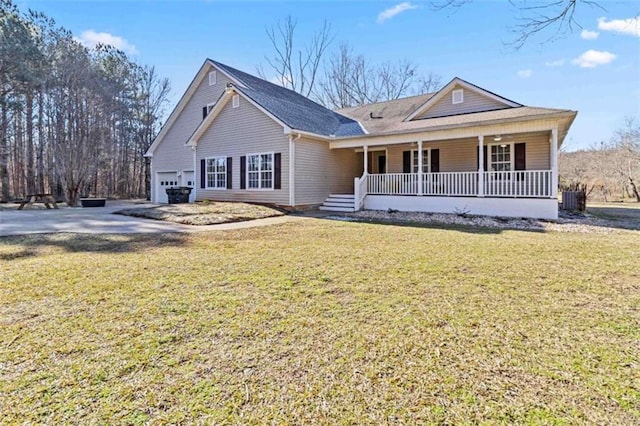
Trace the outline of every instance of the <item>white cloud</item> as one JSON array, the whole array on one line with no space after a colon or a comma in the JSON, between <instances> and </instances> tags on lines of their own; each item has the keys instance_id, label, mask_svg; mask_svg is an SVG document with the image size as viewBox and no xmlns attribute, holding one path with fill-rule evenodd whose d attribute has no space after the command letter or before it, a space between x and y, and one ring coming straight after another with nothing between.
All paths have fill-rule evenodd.
<instances>
[{"instance_id":1,"label":"white cloud","mask_svg":"<svg viewBox=\"0 0 640 426\"><path fill-rule=\"evenodd\" d=\"M557 60L545 62L545 65L549 67L559 67L564 65L565 61L565 59L563 58Z\"/></svg>"},{"instance_id":2,"label":"white cloud","mask_svg":"<svg viewBox=\"0 0 640 426\"><path fill-rule=\"evenodd\" d=\"M521 78L529 78L533 75L533 71L529 69L525 69L527 70L520 70L517 72L517 76Z\"/></svg>"},{"instance_id":3,"label":"white cloud","mask_svg":"<svg viewBox=\"0 0 640 426\"><path fill-rule=\"evenodd\" d=\"M584 29L583 29L581 33L581 38L587 40L593 40L598 38L599 36L599 32L595 31L591 31Z\"/></svg>"},{"instance_id":4,"label":"white cloud","mask_svg":"<svg viewBox=\"0 0 640 426\"><path fill-rule=\"evenodd\" d=\"M404 2L396 5L390 8L386 9L379 14L377 20L378 23L382 23L387 20L392 18L399 14L408 10L416 9L419 7L416 5L414 5L409 2Z\"/></svg>"},{"instance_id":5,"label":"white cloud","mask_svg":"<svg viewBox=\"0 0 640 426\"><path fill-rule=\"evenodd\" d=\"M87 47L93 47L99 44L109 45L130 54L134 54L138 53L136 47L123 38L104 32L96 32L93 30L86 30L76 40Z\"/></svg>"},{"instance_id":6,"label":"white cloud","mask_svg":"<svg viewBox=\"0 0 640 426\"><path fill-rule=\"evenodd\" d=\"M612 53L606 51L588 50L572 61L574 64L579 66L583 68L594 68L600 65L604 65L610 63L616 59L616 55Z\"/></svg>"},{"instance_id":7,"label":"white cloud","mask_svg":"<svg viewBox=\"0 0 640 426\"><path fill-rule=\"evenodd\" d=\"M610 31L622 34L630 35L640 37L640 16L635 16L637 17L632 18L607 21L607 19L603 17L598 19L598 29L605 31Z\"/></svg>"}]
</instances>

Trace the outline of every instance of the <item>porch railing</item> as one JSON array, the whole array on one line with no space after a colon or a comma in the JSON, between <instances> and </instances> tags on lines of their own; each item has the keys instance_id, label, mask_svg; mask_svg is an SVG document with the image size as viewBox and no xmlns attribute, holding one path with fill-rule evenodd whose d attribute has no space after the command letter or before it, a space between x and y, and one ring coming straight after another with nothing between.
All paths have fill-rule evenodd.
<instances>
[{"instance_id":1,"label":"porch railing","mask_svg":"<svg viewBox=\"0 0 640 426\"><path fill-rule=\"evenodd\" d=\"M439 196L479 196L478 177L478 172L441 172L439 173L424 173L422 181L422 191L418 192L418 173L410 173L368 174L358 180L358 195L363 199L366 194L381 195L416 195ZM485 197L510 197L549 198L552 194L552 172L548 170L528 170L530 171L484 172L484 179L483 192Z\"/></svg>"},{"instance_id":2,"label":"porch railing","mask_svg":"<svg viewBox=\"0 0 640 426\"><path fill-rule=\"evenodd\" d=\"M427 173L423 174L423 195L454 196L474 196L478 194L478 172L442 172L440 173Z\"/></svg>"},{"instance_id":3,"label":"porch railing","mask_svg":"<svg viewBox=\"0 0 640 426\"><path fill-rule=\"evenodd\" d=\"M416 195L418 191L418 177L417 173L391 173L387 174L367 174L368 184L368 194L385 195Z\"/></svg>"},{"instance_id":4,"label":"porch railing","mask_svg":"<svg viewBox=\"0 0 640 426\"><path fill-rule=\"evenodd\" d=\"M527 171L490 171L484 173L485 179L485 196L492 197L517 197L548 198L552 196L552 172L549 170L529 170Z\"/></svg>"}]
</instances>

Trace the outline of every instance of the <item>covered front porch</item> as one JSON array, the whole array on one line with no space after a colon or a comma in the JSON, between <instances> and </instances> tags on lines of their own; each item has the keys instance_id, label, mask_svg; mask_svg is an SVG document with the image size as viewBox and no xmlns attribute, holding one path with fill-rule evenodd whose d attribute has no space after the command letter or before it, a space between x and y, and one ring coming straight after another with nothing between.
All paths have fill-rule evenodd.
<instances>
[{"instance_id":1,"label":"covered front porch","mask_svg":"<svg viewBox=\"0 0 640 426\"><path fill-rule=\"evenodd\" d=\"M558 138L556 129L535 132L483 135L475 137L444 140L389 143L382 145L365 145L354 149L358 157L357 166L360 170L354 179L353 206L355 211L362 209L389 209L451 213L460 212L475 214L526 217L557 218L557 156Z\"/></svg>"}]
</instances>

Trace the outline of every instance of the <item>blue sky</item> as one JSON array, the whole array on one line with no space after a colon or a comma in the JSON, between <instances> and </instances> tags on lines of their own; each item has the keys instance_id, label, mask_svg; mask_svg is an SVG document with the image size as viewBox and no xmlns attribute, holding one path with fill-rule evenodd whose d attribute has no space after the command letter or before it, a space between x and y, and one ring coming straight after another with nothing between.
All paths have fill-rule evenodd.
<instances>
[{"instance_id":1,"label":"blue sky","mask_svg":"<svg viewBox=\"0 0 640 426\"><path fill-rule=\"evenodd\" d=\"M564 38L549 40L553 33L534 38L517 51L505 46L513 37L508 28L516 23L514 9L505 1L476 0L458 9L434 11L428 3L396 1L300 1L296 2L188 0L84 0L15 0L22 10L29 8L44 12L87 43L97 40L108 41L129 52L141 63L155 65L159 74L170 79L172 86L170 112L207 56L252 74L272 51L264 30L289 15L298 20L298 40L305 40L327 20L335 34L334 48L344 40L371 61L393 61L408 58L424 73L435 72L446 82L456 76L525 105L574 109L580 112L564 144L570 149L585 148L609 138L615 130L623 126L625 117L640 117L640 1L600 1L605 10L582 5L575 16L582 26Z\"/></svg>"}]
</instances>

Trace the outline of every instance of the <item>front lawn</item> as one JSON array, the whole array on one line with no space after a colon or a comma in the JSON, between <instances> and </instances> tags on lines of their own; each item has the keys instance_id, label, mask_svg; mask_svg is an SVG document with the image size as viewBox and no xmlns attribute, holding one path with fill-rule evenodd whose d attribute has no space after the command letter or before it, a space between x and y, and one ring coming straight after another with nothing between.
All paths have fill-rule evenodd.
<instances>
[{"instance_id":1,"label":"front lawn","mask_svg":"<svg viewBox=\"0 0 640 426\"><path fill-rule=\"evenodd\" d=\"M182 204L168 204L152 207L141 207L124 209L116 212L116 214L160 220L191 225L206 225L226 223L244 221L279 216L283 216L283 212L274 208L266 206L239 202L222 202L207 201L198 203Z\"/></svg>"},{"instance_id":2,"label":"front lawn","mask_svg":"<svg viewBox=\"0 0 640 426\"><path fill-rule=\"evenodd\" d=\"M48 235L0 238L0 423L101 423L302 424L555 423L639 424L640 420L640 231L616 231L610 234L551 233L460 228L440 229L306 219L277 226L190 234L142 235Z\"/></svg>"}]
</instances>

